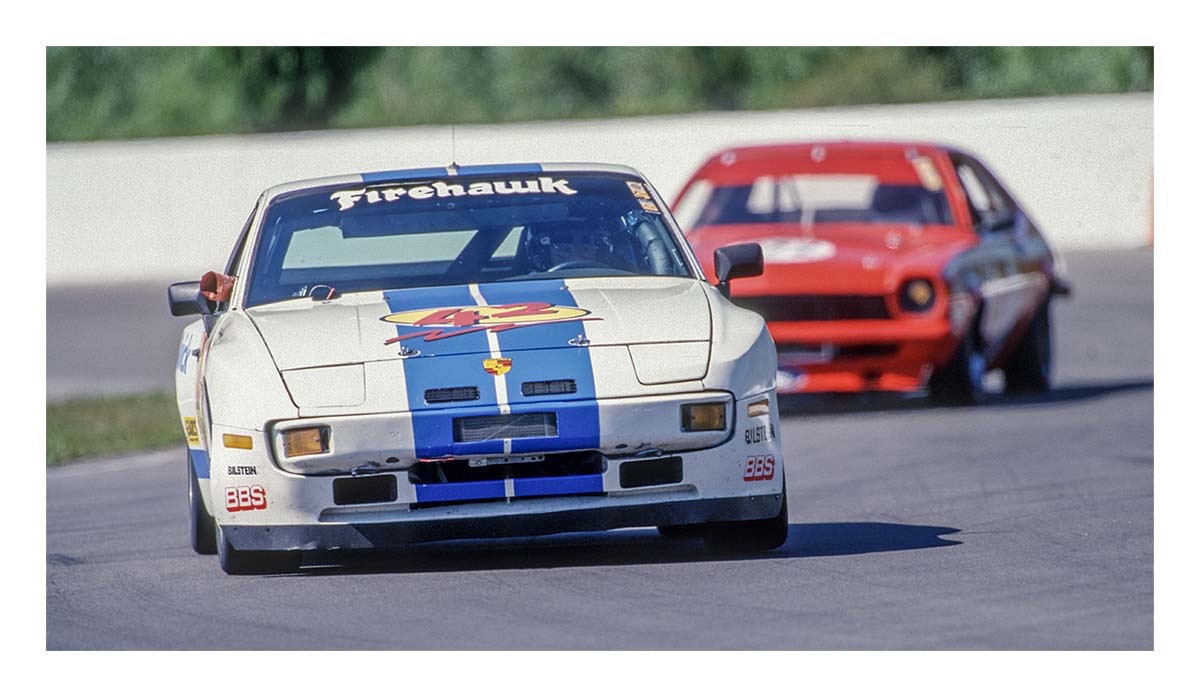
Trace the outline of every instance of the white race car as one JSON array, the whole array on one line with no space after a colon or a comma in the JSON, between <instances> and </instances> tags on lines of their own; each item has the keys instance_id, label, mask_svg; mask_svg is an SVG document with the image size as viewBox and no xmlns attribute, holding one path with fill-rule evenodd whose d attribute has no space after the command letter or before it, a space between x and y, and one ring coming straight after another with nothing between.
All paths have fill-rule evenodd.
<instances>
[{"instance_id":1,"label":"white race car","mask_svg":"<svg viewBox=\"0 0 1200 697\"><path fill-rule=\"evenodd\" d=\"M787 539L787 511L775 392L776 351L762 318L727 301L729 279L762 273L762 252L754 243L715 250L718 287L710 285L661 198L637 171L620 166L515 164L381 172L297 182L266 190L238 238L224 273L169 287L172 315L202 315L184 330L176 370L178 405L188 445L191 542L197 553L216 553L227 573L281 572L298 568L304 551L395 547L414 542L657 526L664 535L695 534L720 547L751 550L776 548Z\"/></svg>"}]
</instances>

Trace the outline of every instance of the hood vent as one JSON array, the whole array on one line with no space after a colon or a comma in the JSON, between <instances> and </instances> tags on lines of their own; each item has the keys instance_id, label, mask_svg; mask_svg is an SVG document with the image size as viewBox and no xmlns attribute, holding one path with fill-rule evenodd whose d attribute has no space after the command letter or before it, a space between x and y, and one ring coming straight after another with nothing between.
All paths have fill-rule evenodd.
<instances>
[{"instance_id":1,"label":"hood vent","mask_svg":"<svg viewBox=\"0 0 1200 697\"><path fill-rule=\"evenodd\" d=\"M576 391L576 382L572 379L562 379L558 380L523 382L521 387L522 393L525 397L566 394L574 394Z\"/></svg>"},{"instance_id":2,"label":"hood vent","mask_svg":"<svg viewBox=\"0 0 1200 697\"><path fill-rule=\"evenodd\" d=\"M425 390L424 399L427 404L470 401L474 401L480 399L480 393L478 387L474 386L468 386L464 387L438 388Z\"/></svg>"}]
</instances>

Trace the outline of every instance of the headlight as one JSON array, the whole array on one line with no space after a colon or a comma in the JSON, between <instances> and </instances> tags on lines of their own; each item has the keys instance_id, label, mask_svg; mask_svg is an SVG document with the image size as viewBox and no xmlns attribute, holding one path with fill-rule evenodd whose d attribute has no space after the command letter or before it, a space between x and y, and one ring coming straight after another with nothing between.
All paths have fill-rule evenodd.
<instances>
[{"instance_id":1,"label":"headlight","mask_svg":"<svg viewBox=\"0 0 1200 697\"><path fill-rule=\"evenodd\" d=\"M327 429L318 427L291 430L283 432L283 448L286 457L293 457L319 454L328 452L328 444Z\"/></svg>"},{"instance_id":2,"label":"headlight","mask_svg":"<svg viewBox=\"0 0 1200 697\"><path fill-rule=\"evenodd\" d=\"M714 402L683 405L681 409L681 427L683 431L693 432L698 431L724 431L726 427L725 402Z\"/></svg>"},{"instance_id":3,"label":"headlight","mask_svg":"<svg viewBox=\"0 0 1200 697\"><path fill-rule=\"evenodd\" d=\"M908 312L924 312L931 308L935 299L935 292L932 283L925 279L911 279L902 285L900 295L900 304L902 309Z\"/></svg>"}]
</instances>

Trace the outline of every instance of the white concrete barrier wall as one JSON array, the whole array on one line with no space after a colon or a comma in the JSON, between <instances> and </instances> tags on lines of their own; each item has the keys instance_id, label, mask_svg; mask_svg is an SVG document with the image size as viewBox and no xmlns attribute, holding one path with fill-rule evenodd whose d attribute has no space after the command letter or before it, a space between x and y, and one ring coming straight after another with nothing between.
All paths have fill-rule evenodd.
<instances>
[{"instance_id":1,"label":"white concrete barrier wall","mask_svg":"<svg viewBox=\"0 0 1200 697\"><path fill-rule=\"evenodd\" d=\"M731 145L823 139L906 139L945 142L973 151L996 169L1058 248L1135 248L1148 240L1153 146L1153 96L1139 94L758 112L720 112L678 116L457 127L458 163L594 161L628 164L640 169L670 199L709 153ZM50 144L47 148L47 282L51 285L139 280L186 280L223 265L237 232L261 190L281 182L333 174L449 164L451 128L439 126L243 136L220 136L78 144Z\"/></svg>"}]
</instances>

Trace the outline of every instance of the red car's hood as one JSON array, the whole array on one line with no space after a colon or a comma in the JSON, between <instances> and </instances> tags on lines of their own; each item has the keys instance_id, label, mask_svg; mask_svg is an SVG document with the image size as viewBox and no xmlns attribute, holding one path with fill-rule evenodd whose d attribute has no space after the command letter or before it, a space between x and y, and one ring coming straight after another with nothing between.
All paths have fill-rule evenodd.
<instances>
[{"instance_id":1,"label":"red car's hood","mask_svg":"<svg viewBox=\"0 0 1200 697\"><path fill-rule=\"evenodd\" d=\"M714 249L731 244L756 242L763 246L765 265L763 277L736 280L734 284L735 295L796 294L871 294L892 292L903 279L916 275L937 276L948 258L975 243L970 236L950 226L917 226L898 224L825 224L809 226L790 224L765 224L714 226L693 231L687 236L711 281L715 282L712 257Z\"/></svg>"}]
</instances>

